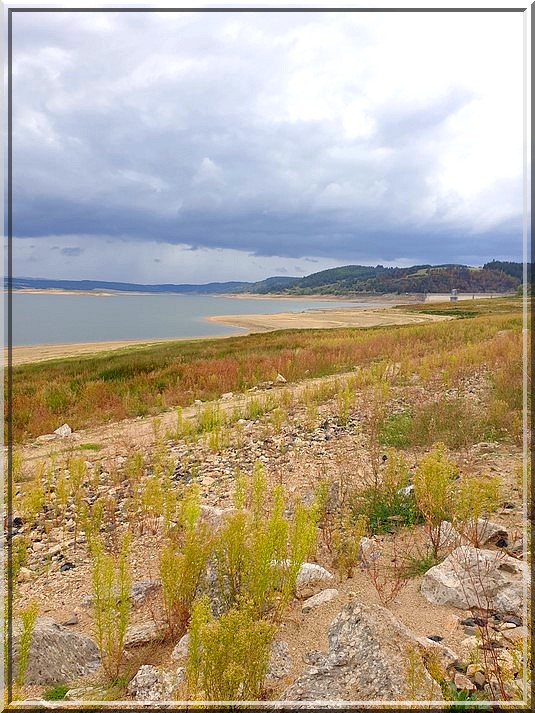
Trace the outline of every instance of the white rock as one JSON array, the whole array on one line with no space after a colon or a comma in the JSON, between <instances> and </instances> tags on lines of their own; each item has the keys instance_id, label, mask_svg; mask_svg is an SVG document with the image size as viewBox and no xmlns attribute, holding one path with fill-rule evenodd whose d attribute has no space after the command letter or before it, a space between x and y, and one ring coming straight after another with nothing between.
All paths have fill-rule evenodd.
<instances>
[{"instance_id":1,"label":"white rock","mask_svg":"<svg viewBox=\"0 0 535 713\"><path fill-rule=\"evenodd\" d=\"M72 431L71 427L67 424L64 424L58 428L53 433L60 437L66 437L70 435L71 435Z\"/></svg>"},{"instance_id":2,"label":"white rock","mask_svg":"<svg viewBox=\"0 0 535 713\"><path fill-rule=\"evenodd\" d=\"M381 553L381 549L379 543L375 539L366 537L365 536L360 539L358 555L358 560L365 565L379 558Z\"/></svg>"},{"instance_id":3,"label":"white rock","mask_svg":"<svg viewBox=\"0 0 535 713\"><path fill-rule=\"evenodd\" d=\"M179 661L187 658L189 649L190 635L187 633L183 635L174 648L171 654L171 659L175 661Z\"/></svg>"},{"instance_id":4,"label":"white rock","mask_svg":"<svg viewBox=\"0 0 535 713\"><path fill-rule=\"evenodd\" d=\"M128 692L134 696L136 700L151 701L171 700L175 687L183 680L184 673L184 669L180 668L175 672L164 671L151 665L142 665L127 687Z\"/></svg>"},{"instance_id":5,"label":"white rock","mask_svg":"<svg viewBox=\"0 0 535 713\"><path fill-rule=\"evenodd\" d=\"M442 605L449 604L465 610L476 608L493 610L503 613L511 613L520 617L522 611L523 595L523 580L529 576L528 565L501 552L482 550L464 545L457 548L440 564L433 567L424 575L421 586L421 591L424 597L433 604Z\"/></svg>"},{"instance_id":6,"label":"white rock","mask_svg":"<svg viewBox=\"0 0 535 713\"><path fill-rule=\"evenodd\" d=\"M138 646L153 642L161 638L163 634L161 626L160 626L153 621L132 625L126 629L124 644L125 648Z\"/></svg>"},{"instance_id":7,"label":"white rock","mask_svg":"<svg viewBox=\"0 0 535 713\"><path fill-rule=\"evenodd\" d=\"M279 372L276 377L276 383L280 383L282 384L287 383L287 381L284 376L282 376Z\"/></svg>"},{"instance_id":8,"label":"white rock","mask_svg":"<svg viewBox=\"0 0 535 713\"><path fill-rule=\"evenodd\" d=\"M334 580L334 576L324 568L319 565L311 563L303 563L300 568L296 580L296 596L299 598L304 598L321 590L327 588L328 584Z\"/></svg>"},{"instance_id":9,"label":"white rock","mask_svg":"<svg viewBox=\"0 0 535 713\"><path fill-rule=\"evenodd\" d=\"M233 392L226 392L221 395L221 400L228 400L232 399L234 395Z\"/></svg>"},{"instance_id":10,"label":"white rock","mask_svg":"<svg viewBox=\"0 0 535 713\"><path fill-rule=\"evenodd\" d=\"M334 589L325 589L305 601L302 606L302 612L307 613L316 608L334 599L339 595L338 590Z\"/></svg>"}]
</instances>

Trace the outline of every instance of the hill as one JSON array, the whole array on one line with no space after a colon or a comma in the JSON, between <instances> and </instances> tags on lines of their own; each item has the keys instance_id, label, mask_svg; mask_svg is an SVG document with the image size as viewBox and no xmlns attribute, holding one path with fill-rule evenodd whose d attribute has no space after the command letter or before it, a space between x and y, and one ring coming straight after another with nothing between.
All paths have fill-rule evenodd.
<instances>
[{"instance_id":1,"label":"hill","mask_svg":"<svg viewBox=\"0 0 535 713\"><path fill-rule=\"evenodd\" d=\"M405 268L377 266L348 265L343 267L330 269L309 275L285 290L289 294L325 294L348 295L356 293L443 293L456 289L460 292L511 292L516 290L521 282L521 278L503 270L490 267L478 268L461 265L418 265Z\"/></svg>"},{"instance_id":2,"label":"hill","mask_svg":"<svg viewBox=\"0 0 535 713\"><path fill-rule=\"evenodd\" d=\"M274 276L258 282L235 281L200 284L144 284L86 280L58 280L14 277L12 283L13 289L50 289L96 291L107 290L131 292L191 294L224 294L235 293L309 295L315 294L334 295L350 295L358 293L443 293L456 289L460 292L471 292L475 293L496 292L503 293L514 292L522 282L523 263L491 261L481 268L452 264L434 266L427 264L403 268L395 267L351 265L328 269L303 277ZM3 285L8 286L6 277Z\"/></svg>"}]
</instances>

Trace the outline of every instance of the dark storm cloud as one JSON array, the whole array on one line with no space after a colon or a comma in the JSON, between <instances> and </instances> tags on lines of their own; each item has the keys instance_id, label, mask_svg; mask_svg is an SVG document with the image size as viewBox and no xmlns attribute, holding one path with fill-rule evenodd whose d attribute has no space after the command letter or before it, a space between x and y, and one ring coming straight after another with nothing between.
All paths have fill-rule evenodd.
<instances>
[{"instance_id":1,"label":"dark storm cloud","mask_svg":"<svg viewBox=\"0 0 535 713\"><path fill-rule=\"evenodd\" d=\"M454 67L450 80L435 80L432 72L449 77L445 66L456 58L427 56L428 74L416 62L420 74L390 81L392 57L401 65L405 61L367 19L308 16L234 16L95 14L14 15L14 234L20 237L91 235L126 241L152 241L201 248L231 248L258 256L327 257L345 261L393 261L426 257L429 262L456 261L469 254L475 260L520 250L521 218L521 176L508 170L489 181L483 170L463 192L463 170L451 158L470 156L470 133L460 136L452 121L467 114L463 125L471 127L471 111L480 99L477 85ZM79 256L83 249L65 247L62 255Z\"/></svg>"}]
</instances>

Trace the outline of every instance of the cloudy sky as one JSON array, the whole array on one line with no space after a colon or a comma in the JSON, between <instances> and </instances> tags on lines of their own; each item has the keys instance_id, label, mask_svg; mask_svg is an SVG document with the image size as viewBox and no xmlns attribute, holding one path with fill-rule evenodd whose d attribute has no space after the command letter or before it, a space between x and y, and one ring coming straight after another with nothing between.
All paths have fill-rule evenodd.
<instances>
[{"instance_id":1,"label":"cloudy sky","mask_svg":"<svg viewBox=\"0 0 535 713\"><path fill-rule=\"evenodd\" d=\"M235 279L258 279L276 274L301 275L341 264L482 263L491 258L522 259L522 13L365 13L94 13L15 14L13 20L13 240L14 275L154 282L200 282Z\"/></svg>"}]
</instances>

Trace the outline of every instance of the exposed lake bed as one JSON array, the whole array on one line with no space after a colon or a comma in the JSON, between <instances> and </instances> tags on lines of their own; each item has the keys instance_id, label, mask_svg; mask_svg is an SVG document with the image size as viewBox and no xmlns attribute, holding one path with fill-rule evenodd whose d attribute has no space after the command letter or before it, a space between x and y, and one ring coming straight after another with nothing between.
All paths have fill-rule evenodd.
<instances>
[{"instance_id":1,"label":"exposed lake bed","mask_svg":"<svg viewBox=\"0 0 535 713\"><path fill-rule=\"evenodd\" d=\"M417 295L402 295L366 296L366 301L343 300L334 296L318 297L243 295L202 295L127 293L90 293L44 290L13 290L13 326L12 365L152 344L159 342L189 339L205 339L281 329L305 329L382 326L429 320L431 315L411 314L392 309L397 304L416 302ZM433 301L449 299L447 295L433 295ZM459 299L471 299L472 295L460 295Z\"/></svg>"}]
</instances>

